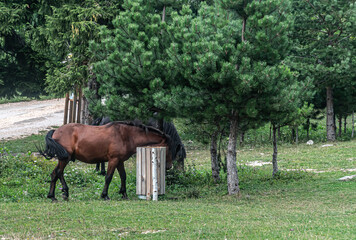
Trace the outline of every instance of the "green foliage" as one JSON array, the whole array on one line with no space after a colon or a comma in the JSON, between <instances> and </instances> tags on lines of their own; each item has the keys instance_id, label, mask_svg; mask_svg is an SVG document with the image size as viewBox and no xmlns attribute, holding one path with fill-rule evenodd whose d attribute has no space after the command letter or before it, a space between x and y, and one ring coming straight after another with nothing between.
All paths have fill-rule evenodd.
<instances>
[{"instance_id":1,"label":"green foliage","mask_svg":"<svg viewBox=\"0 0 356 240\"><path fill-rule=\"evenodd\" d=\"M48 92L64 93L73 89L74 85L82 86L87 84L88 78L90 55L88 50L89 42L93 40L97 40L99 36L99 29L101 25L111 26L111 21L121 9L121 1L111 1L99 2L92 0L80 1L82 2L72 1L66 1L61 5L53 7L53 14L47 16L45 26L41 29L41 33L45 35L48 41L48 48L43 50L47 54L52 56L52 61L48 62L50 68L47 74L46 82Z\"/></svg>"},{"instance_id":2,"label":"green foliage","mask_svg":"<svg viewBox=\"0 0 356 240\"><path fill-rule=\"evenodd\" d=\"M44 23L44 14L49 13L44 9L48 6L44 1L40 4L36 1L26 1L21 0L17 1L6 1L0 3L0 19L1 23L0 32L0 81L4 85L0 90L0 96L8 98L19 95L29 96L30 97L37 96L43 92L43 80L46 70L44 65L47 59L47 57L41 53L34 47L34 43L42 41L38 34L38 27Z\"/></svg>"},{"instance_id":3,"label":"green foliage","mask_svg":"<svg viewBox=\"0 0 356 240\"><path fill-rule=\"evenodd\" d=\"M306 0L302 1L293 0L293 13L295 17L295 28L291 35L295 42L291 57L291 64L292 68L297 70L302 78L313 80L314 90L316 94L312 102L317 108L324 109L325 105L325 87L330 87L334 89L335 94L333 98L335 102L331 101L334 105L334 112L340 115L346 115L350 114L350 110L354 104L352 104L354 96L355 58L355 41L354 36L355 30L354 26L355 18L356 6L354 2L346 1L342 0L338 1L331 0L323 1Z\"/></svg>"},{"instance_id":4,"label":"green foliage","mask_svg":"<svg viewBox=\"0 0 356 240\"><path fill-rule=\"evenodd\" d=\"M100 84L100 95L106 98L105 106L109 115L113 119L146 119L152 116L153 112L159 112L160 114L167 115L166 108L158 108L153 96L160 93L163 90L169 88L174 72L164 70L167 56L165 50L169 45L168 36L165 32L166 21L169 21L170 12L172 7L169 1L158 4L160 1L142 1L127 1L123 6L124 10L113 22L113 30L106 27L101 28L101 41L97 43L92 43L90 48L94 57L94 71ZM161 20L166 17L165 21Z\"/></svg>"}]
</instances>

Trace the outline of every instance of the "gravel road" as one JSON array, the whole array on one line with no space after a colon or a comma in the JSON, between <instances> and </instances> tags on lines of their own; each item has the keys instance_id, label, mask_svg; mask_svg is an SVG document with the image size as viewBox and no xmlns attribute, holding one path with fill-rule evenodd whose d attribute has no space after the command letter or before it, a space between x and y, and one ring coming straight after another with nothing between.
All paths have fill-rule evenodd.
<instances>
[{"instance_id":1,"label":"gravel road","mask_svg":"<svg viewBox=\"0 0 356 240\"><path fill-rule=\"evenodd\" d=\"M4 140L20 138L26 136L39 133L39 131L51 129L53 125L54 126L60 126L63 124L64 104L64 99L54 99L52 100L38 101L20 102L16 103L0 104L0 140Z\"/></svg>"}]
</instances>

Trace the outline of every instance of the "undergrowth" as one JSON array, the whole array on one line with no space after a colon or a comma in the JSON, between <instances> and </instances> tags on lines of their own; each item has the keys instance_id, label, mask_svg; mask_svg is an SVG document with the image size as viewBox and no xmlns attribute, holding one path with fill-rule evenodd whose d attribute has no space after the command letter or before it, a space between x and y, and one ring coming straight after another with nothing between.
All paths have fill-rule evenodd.
<instances>
[{"instance_id":1,"label":"undergrowth","mask_svg":"<svg viewBox=\"0 0 356 240\"><path fill-rule=\"evenodd\" d=\"M50 174L58 162L49 160L36 156L30 152L23 154L13 154L5 147L0 148L0 201L5 202L29 201L38 200L43 201L46 197L49 189L50 181ZM227 195L227 189L226 174L222 170L220 174L221 180L215 183L209 170L197 169L194 164L186 165L186 171L168 170L166 177L166 195L159 198L163 199L185 199L208 198L212 196L222 196ZM96 173L93 165L88 165L77 161L68 165L63 173L70 190L70 199L77 201L99 199L104 183L104 177ZM255 191L274 185L290 184L296 181L308 181L313 178L312 174L302 171L284 172L280 172L277 177L273 178L269 171L242 165L238 167L240 186L242 190L247 189ZM126 168L127 176L127 188L129 199L136 199L136 176L135 171L130 165ZM109 195L114 199L120 199L121 195L117 192L120 187L120 181L119 174L115 173L114 178L110 186ZM57 181L56 194L57 198L60 196L62 187L59 180Z\"/></svg>"}]
</instances>

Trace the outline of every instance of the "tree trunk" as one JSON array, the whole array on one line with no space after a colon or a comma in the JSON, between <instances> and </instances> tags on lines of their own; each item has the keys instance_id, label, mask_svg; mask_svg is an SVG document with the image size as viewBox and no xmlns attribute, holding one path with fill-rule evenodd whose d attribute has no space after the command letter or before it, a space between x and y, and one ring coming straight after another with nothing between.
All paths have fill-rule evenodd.
<instances>
[{"instance_id":1,"label":"tree trunk","mask_svg":"<svg viewBox=\"0 0 356 240\"><path fill-rule=\"evenodd\" d=\"M310 135L309 137L310 129L310 118L308 118L307 121L307 130L306 128L307 132L307 139L309 140Z\"/></svg>"},{"instance_id":2,"label":"tree trunk","mask_svg":"<svg viewBox=\"0 0 356 240\"><path fill-rule=\"evenodd\" d=\"M274 178L278 171L277 156L278 152L277 147L277 142L276 131L277 129L275 125L273 125L273 156L272 160L273 168L273 176Z\"/></svg>"},{"instance_id":3,"label":"tree trunk","mask_svg":"<svg viewBox=\"0 0 356 240\"><path fill-rule=\"evenodd\" d=\"M228 146L227 157L227 177L228 191L229 195L239 194L240 189L239 188L239 183L237 171L236 156L237 133L238 123L237 116L237 112L234 111L230 123L230 129Z\"/></svg>"},{"instance_id":4,"label":"tree trunk","mask_svg":"<svg viewBox=\"0 0 356 240\"><path fill-rule=\"evenodd\" d=\"M340 116L338 120L339 122L338 137L341 137L342 133L342 117Z\"/></svg>"},{"instance_id":5,"label":"tree trunk","mask_svg":"<svg viewBox=\"0 0 356 240\"><path fill-rule=\"evenodd\" d=\"M278 126L277 130L278 136L278 138L276 139L281 140L281 128L282 127Z\"/></svg>"},{"instance_id":6,"label":"tree trunk","mask_svg":"<svg viewBox=\"0 0 356 240\"><path fill-rule=\"evenodd\" d=\"M81 119L81 123L84 124L89 125L91 123L91 119L89 111L89 106L88 108L89 104L87 99L83 94L82 102Z\"/></svg>"},{"instance_id":7,"label":"tree trunk","mask_svg":"<svg viewBox=\"0 0 356 240\"><path fill-rule=\"evenodd\" d=\"M212 134L211 139L211 146L210 150L211 158L212 176L215 183L219 182L220 181L219 170L220 172L219 165L217 151L217 141L218 131L216 131Z\"/></svg>"},{"instance_id":8,"label":"tree trunk","mask_svg":"<svg viewBox=\"0 0 356 240\"><path fill-rule=\"evenodd\" d=\"M298 125L295 129L295 141L297 145L299 142L299 137L298 133L299 135L298 130Z\"/></svg>"},{"instance_id":9,"label":"tree trunk","mask_svg":"<svg viewBox=\"0 0 356 240\"><path fill-rule=\"evenodd\" d=\"M352 131L351 138L355 137L354 136L354 131L355 133L354 128L354 122L355 124L354 119L354 110L352 113Z\"/></svg>"},{"instance_id":10,"label":"tree trunk","mask_svg":"<svg viewBox=\"0 0 356 240\"><path fill-rule=\"evenodd\" d=\"M240 146L242 146L244 142L244 138L245 132L241 132L240 137Z\"/></svg>"},{"instance_id":11,"label":"tree trunk","mask_svg":"<svg viewBox=\"0 0 356 240\"><path fill-rule=\"evenodd\" d=\"M335 118L334 114L333 97L333 92L331 87L327 87L326 89L327 113L327 118L326 122L327 128L327 141L335 141L335 123L334 118Z\"/></svg>"},{"instance_id":12,"label":"tree trunk","mask_svg":"<svg viewBox=\"0 0 356 240\"><path fill-rule=\"evenodd\" d=\"M295 141L295 128L292 127L291 138L291 143L294 143Z\"/></svg>"},{"instance_id":13,"label":"tree trunk","mask_svg":"<svg viewBox=\"0 0 356 240\"><path fill-rule=\"evenodd\" d=\"M345 116L344 119L344 132L346 135L347 129L347 116Z\"/></svg>"},{"instance_id":14,"label":"tree trunk","mask_svg":"<svg viewBox=\"0 0 356 240\"><path fill-rule=\"evenodd\" d=\"M96 77L96 76L92 70L92 66L88 66L89 78L88 83L87 81L87 86L90 92L94 92L93 100L94 98L96 101L100 101L101 99L101 95L100 97L99 92L100 84L97 82ZM85 95L83 93L82 100L81 120L82 125L83 124L91 124L93 120L94 116L92 114L89 110L89 102Z\"/></svg>"},{"instance_id":15,"label":"tree trunk","mask_svg":"<svg viewBox=\"0 0 356 240\"><path fill-rule=\"evenodd\" d=\"M269 138L269 142L271 140L272 134L272 125L270 125Z\"/></svg>"}]
</instances>

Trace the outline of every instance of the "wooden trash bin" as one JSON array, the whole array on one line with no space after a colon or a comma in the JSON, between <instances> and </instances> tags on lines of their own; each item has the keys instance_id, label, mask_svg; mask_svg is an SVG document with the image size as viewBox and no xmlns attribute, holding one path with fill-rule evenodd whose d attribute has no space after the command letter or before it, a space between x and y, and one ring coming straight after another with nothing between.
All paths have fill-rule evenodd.
<instances>
[{"instance_id":1,"label":"wooden trash bin","mask_svg":"<svg viewBox=\"0 0 356 240\"><path fill-rule=\"evenodd\" d=\"M157 200L159 195L165 194L165 181L166 159L166 147L152 147L148 146L146 147L137 147L136 159L136 193L140 199L145 199L150 200L153 195L153 200Z\"/></svg>"}]
</instances>

